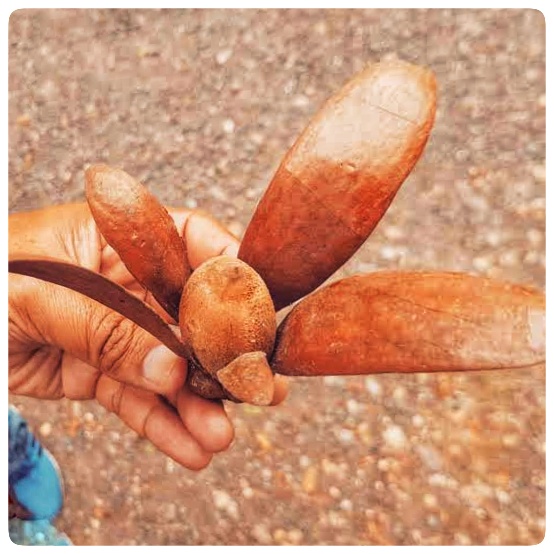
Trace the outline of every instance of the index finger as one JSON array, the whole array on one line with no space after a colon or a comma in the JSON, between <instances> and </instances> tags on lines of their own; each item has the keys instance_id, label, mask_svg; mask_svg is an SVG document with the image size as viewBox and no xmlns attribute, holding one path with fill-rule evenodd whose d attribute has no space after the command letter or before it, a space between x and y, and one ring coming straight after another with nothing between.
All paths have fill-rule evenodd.
<instances>
[{"instance_id":1,"label":"index finger","mask_svg":"<svg viewBox=\"0 0 554 554\"><path fill-rule=\"evenodd\" d=\"M189 264L193 270L209 258L221 255L237 257L240 241L215 219L205 212L171 208L167 210L173 218L179 233L183 238L185 242Z\"/></svg>"}]
</instances>

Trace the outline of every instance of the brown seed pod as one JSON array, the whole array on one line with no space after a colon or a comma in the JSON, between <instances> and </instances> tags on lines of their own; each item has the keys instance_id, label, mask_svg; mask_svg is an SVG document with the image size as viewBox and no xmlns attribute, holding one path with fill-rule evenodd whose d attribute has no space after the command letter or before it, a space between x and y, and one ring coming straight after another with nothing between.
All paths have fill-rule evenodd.
<instances>
[{"instance_id":1,"label":"brown seed pod","mask_svg":"<svg viewBox=\"0 0 554 554\"><path fill-rule=\"evenodd\" d=\"M275 312L272 301L266 286L258 274L244 262L227 256L219 256L208 260L194 271L183 290L180 307L179 320L183 341L190 350L193 356L208 373L215 377L218 371L241 355L248 352L261 351L268 355L272 352L275 337L276 325Z\"/></svg>"},{"instance_id":2,"label":"brown seed pod","mask_svg":"<svg viewBox=\"0 0 554 554\"><path fill-rule=\"evenodd\" d=\"M274 372L289 375L318 375L363 374L387 372L447 371L497 369L529 366L543 362L545 355L545 298L541 293L519 286L459 273L432 273L381 272L350 277L332 284L310 295L294 308L279 327L275 351L271 363Z\"/></svg>"},{"instance_id":3,"label":"brown seed pod","mask_svg":"<svg viewBox=\"0 0 554 554\"><path fill-rule=\"evenodd\" d=\"M103 165L94 165L86 170L86 196L93 216L102 235L118 254L129 271L145 288L149 290L164 309L177 321L181 292L190 273L185 246L169 213L147 189L124 171Z\"/></svg>"},{"instance_id":4,"label":"brown seed pod","mask_svg":"<svg viewBox=\"0 0 554 554\"><path fill-rule=\"evenodd\" d=\"M373 64L352 79L322 107L285 157L262 199L246 232L238 256L256 270L268 285L277 310L311 292L348 260L366 239L385 212L397 191L422 153L434 121L436 100L436 86L434 76L429 70L399 61Z\"/></svg>"}]
</instances>

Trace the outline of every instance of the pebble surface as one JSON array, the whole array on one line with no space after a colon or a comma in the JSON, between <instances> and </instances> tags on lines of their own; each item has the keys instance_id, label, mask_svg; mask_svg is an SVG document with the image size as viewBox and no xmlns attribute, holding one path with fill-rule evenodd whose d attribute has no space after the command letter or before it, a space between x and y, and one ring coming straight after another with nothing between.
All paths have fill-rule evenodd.
<instances>
[{"instance_id":1,"label":"pebble surface","mask_svg":"<svg viewBox=\"0 0 554 554\"><path fill-rule=\"evenodd\" d=\"M430 66L438 76L439 100L436 125L424 155L369 240L335 276L392 268L466 271L545 288L545 20L537 10L86 10L17 10L9 21L9 211L14 212L84 199L83 168L88 164L101 162L122 167L148 185L164 203L208 210L240 236L281 158L320 104L366 63L395 57ZM66 504L57 524L78 545L314 544L321 545L506 545L539 543L545 535L545 368L529 370L449 375L390 375L292 380L290 396L281 407L263 409L240 405L227 406L237 430L234 445L199 474L181 469L93 402L47 402L10 396L55 456L65 476Z\"/></svg>"}]
</instances>

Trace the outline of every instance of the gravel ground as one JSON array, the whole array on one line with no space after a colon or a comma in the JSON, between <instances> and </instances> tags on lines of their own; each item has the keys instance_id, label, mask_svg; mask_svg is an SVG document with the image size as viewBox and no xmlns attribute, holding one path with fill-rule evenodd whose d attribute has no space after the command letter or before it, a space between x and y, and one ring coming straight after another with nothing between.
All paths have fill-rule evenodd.
<instances>
[{"instance_id":1,"label":"gravel ground","mask_svg":"<svg viewBox=\"0 0 554 554\"><path fill-rule=\"evenodd\" d=\"M282 10L262 11L20 10L11 15L9 31L9 208L12 212L83 199L83 166L96 161L121 166L144 182L167 204L206 208L241 236L260 196L288 147L321 103L365 63L394 56L431 67L437 75L440 96L436 127L423 157L371 238L337 276L386 268L452 269L545 287L545 20L535 10ZM233 446L198 475L177 466L99 407L89 402L42 402L11 396L61 463L66 483L66 506L57 524L77 544L115 545L210 544L536 544L545 535L545 372L543 367L522 371L432 375L401 375L293 380L291 396L279 408L228 407L238 431Z\"/></svg>"}]
</instances>

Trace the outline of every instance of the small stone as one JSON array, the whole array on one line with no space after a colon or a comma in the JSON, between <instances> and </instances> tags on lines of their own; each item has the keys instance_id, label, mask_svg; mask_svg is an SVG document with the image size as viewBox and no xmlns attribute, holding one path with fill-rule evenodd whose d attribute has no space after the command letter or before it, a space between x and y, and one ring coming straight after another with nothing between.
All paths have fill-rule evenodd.
<instances>
[{"instance_id":1,"label":"small stone","mask_svg":"<svg viewBox=\"0 0 554 554\"><path fill-rule=\"evenodd\" d=\"M30 126L31 118L28 113L27 115L26 113L17 117L16 121L17 125L24 127Z\"/></svg>"},{"instance_id":2,"label":"small stone","mask_svg":"<svg viewBox=\"0 0 554 554\"><path fill-rule=\"evenodd\" d=\"M178 510L176 504L172 503L167 503L169 504L165 505L164 512L164 520L169 521L173 521L176 519Z\"/></svg>"},{"instance_id":3,"label":"small stone","mask_svg":"<svg viewBox=\"0 0 554 554\"><path fill-rule=\"evenodd\" d=\"M296 83L295 79L289 79L285 84L283 88L283 92L287 95L291 94L294 89L296 85Z\"/></svg>"},{"instance_id":4,"label":"small stone","mask_svg":"<svg viewBox=\"0 0 554 554\"><path fill-rule=\"evenodd\" d=\"M507 447L510 448L516 447L520 442L520 436L514 433L510 434L504 435L502 438L502 444Z\"/></svg>"},{"instance_id":5,"label":"small stone","mask_svg":"<svg viewBox=\"0 0 554 554\"><path fill-rule=\"evenodd\" d=\"M356 428L356 432L360 440L364 445L369 446L372 442L372 438L369 424L363 420Z\"/></svg>"},{"instance_id":6,"label":"small stone","mask_svg":"<svg viewBox=\"0 0 554 554\"><path fill-rule=\"evenodd\" d=\"M224 65L231 57L233 53L233 50L229 48L225 49L224 49L217 52L215 58L216 58L216 62L220 65Z\"/></svg>"},{"instance_id":7,"label":"small stone","mask_svg":"<svg viewBox=\"0 0 554 554\"><path fill-rule=\"evenodd\" d=\"M537 246L541 244L543 242L544 238L544 233L543 233L537 229L531 228L533 229L528 229L526 233L527 239L533 246Z\"/></svg>"},{"instance_id":8,"label":"small stone","mask_svg":"<svg viewBox=\"0 0 554 554\"><path fill-rule=\"evenodd\" d=\"M472 264L475 269L480 272L485 272L491 268L492 266L492 262L490 258L485 256L481 256L473 259Z\"/></svg>"},{"instance_id":9,"label":"small stone","mask_svg":"<svg viewBox=\"0 0 554 554\"><path fill-rule=\"evenodd\" d=\"M303 533L301 530L297 529L293 529L288 532L288 540L293 544L298 544L302 541L303 537Z\"/></svg>"},{"instance_id":10,"label":"small stone","mask_svg":"<svg viewBox=\"0 0 554 554\"><path fill-rule=\"evenodd\" d=\"M487 244L491 246L496 247L500 245L502 241L502 234L497 230L489 230L489 231L485 233L485 237L484 237Z\"/></svg>"},{"instance_id":11,"label":"small stone","mask_svg":"<svg viewBox=\"0 0 554 554\"><path fill-rule=\"evenodd\" d=\"M510 268L518 266L520 262L519 251L511 249L513 250L508 250L502 253L499 258L499 264L503 267L510 267Z\"/></svg>"},{"instance_id":12,"label":"small stone","mask_svg":"<svg viewBox=\"0 0 554 554\"><path fill-rule=\"evenodd\" d=\"M325 458L321 462L321 466L323 471L326 475L335 477L340 478L341 476L341 469L339 465Z\"/></svg>"},{"instance_id":13,"label":"small stone","mask_svg":"<svg viewBox=\"0 0 554 554\"><path fill-rule=\"evenodd\" d=\"M385 442L388 446L394 449L401 449L406 446L407 440L403 430L400 426L396 425L392 425L385 430L382 435Z\"/></svg>"},{"instance_id":14,"label":"small stone","mask_svg":"<svg viewBox=\"0 0 554 554\"><path fill-rule=\"evenodd\" d=\"M329 494L332 498L337 499L341 497L341 493L340 489L335 486L331 486L329 489Z\"/></svg>"},{"instance_id":15,"label":"small stone","mask_svg":"<svg viewBox=\"0 0 554 554\"><path fill-rule=\"evenodd\" d=\"M412 418L412 423L414 427L419 428L423 427L425 423L425 421L424 417L419 414L415 414Z\"/></svg>"},{"instance_id":16,"label":"small stone","mask_svg":"<svg viewBox=\"0 0 554 554\"><path fill-rule=\"evenodd\" d=\"M315 466L310 466L305 470L302 480L302 488L305 493L309 494L313 493L317 489L318 479L318 468Z\"/></svg>"},{"instance_id":17,"label":"small stone","mask_svg":"<svg viewBox=\"0 0 554 554\"><path fill-rule=\"evenodd\" d=\"M470 537L466 534L461 532L457 532L454 536L454 540L455 544L460 545L471 545L472 542Z\"/></svg>"},{"instance_id":18,"label":"small stone","mask_svg":"<svg viewBox=\"0 0 554 554\"><path fill-rule=\"evenodd\" d=\"M184 202L186 208L193 210L197 208L198 207L198 203L196 199L192 198L186 198Z\"/></svg>"},{"instance_id":19,"label":"small stone","mask_svg":"<svg viewBox=\"0 0 554 554\"><path fill-rule=\"evenodd\" d=\"M253 498L254 494L254 492L252 488L248 486L242 489L242 494L244 498L249 499Z\"/></svg>"},{"instance_id":20,"label":"small stone","mask_svg":"<svg viewBox=\"0 0 554 554\"><path fill-rule=\"evenodd\" d=\"M341 512L334 511L330 511L328 515L329 518L329 522L330 526L335 527L342 527L345 525L346 521L344 517L339 513Z\"/></svg>"},{"instance_id":21,"label":"small stone","mask_svg":"<svg viewBox=\"0 0 554 554\"><path fill-rule=\"evenodd\" d=\"M367 377L365 380L365 387L368 392L374 397L379 397L382 393L382 388L380 384L375 378L371 377Z\"/></svg>"},{"instance_id":22,"label":"small stone","mask_svg":"<svg viewBox=\"0 0 554 554\"><path fill-rule=\"evenodd\" d=\"M210 193L213 199L223 203L227 203L228 201L228 197L226 193L221 187L217 186L212 186L210 190Z\"/></svg>"},{"instance_id":23,"label":"small stone","mask_svg":"<svg viewBox=\"0 0 554 554\"><path fill-rule=\"evenodd\" d=\"M42 437L48 437L52 432L52 427L51 423L47 422L45 422L39 427L39 432Z\"/></svg>"},{"instance_id":24,"label":"small stone","mask_svg":"<svg viewBox=\"0 0 554 554\"><path fill-rule=\"evenodd\" d=\"M353 507L353 504L351 500L349 499L343 499L340 503L339 505L342 510L347 511L352 511Z\"/></svg>"},{"instance_id":25,"label":"small stone","mask_svg":"<svg viewBox=\"0 0 554 554\"><path fill-rule=\"evenodd\" d=\"M355 436L353 431L349 429L343 428L338 431L338 438L341 443L346 444L350 444L354 442Z\"/></svg>"},{"instance_id":26,"label":"small stone","mask_svg":"<svg viewBox=\"0 0 554 554\"><path fill-rule=\"evenodd\" d=\"M22 169L23 171L27 171L30 170L34 163L34 156L32 152L26 152L23 158Z\"/></svg>"},{"instance_id":27,"label":"small stone","mask_svg":"<svg viewBox=\"0 0 554 554\"><path fill-rule=\"evenodd\" d=\"M378 470L381 471L385 472L389 470L391 466L390 460L387 458L382 458L378 460L377 465Z\"/></svg>"},{"instance_id":28,"label":"small stone","mask_svg":"<svg viewBox=\"0 0 554 554\"><path fill-rule=\"evenodd\" d=\"M226 491L220 490L213 490L212 493L214 504L217 509L224 511L234 519L238 519L239 516L238 511L238 506L237 504Z\"/></svg>"},{"instance_id":29,"label":"small stone","mask_svg":"<svg viewBox=\"0 0 554 554\"><path fill-rule=\"evenodd\" d=\"M174 473L176 466L175 462L169 458L166 459L165 468L165 472L169 474L170 474Z\"/></svg>"},{"instance_id":30,"label":"small stone","mask_svg":"<svg viewBox=\"0 0 554 554\"><path fill-rule=\"evenodd\" d=\"M94 414L93 414L90 412L86 412L83 417L84 421L87 423L93 423L95 419Z\"/></svg>"},{"instance_id":31,"label":"small stone","mask_svg":"<svg viewBox=\"0 0 554 554\"><path fill-rule=\"evenodd\" d=\"M475 515L478 519L483 520L487 519L488 515L488 512L484 508L478 507L472 510Z\"/></svg>"},{"instance_id":32,"label":"small stone","mask_svg":"<svg viewBox=\"0 0 554 554\"><path fill-rule=\"evenodd\" d=\"M233 119L229 118L227 118L222 122L222 126L223 130L226 134L232 134L235 130L235 123Z\"/></svg>"},{"instance_id":33,"label":"small stone","mask_svg":"<svg viewBox=\"0 0 554 554\"><path fill-rule=\"evenodd\" d=\"M299 463L300 467L305 468L309 467L311 463L311 459L307 456L305 455L301 455L299 459Z\"/></svg>"},{"instance_id":34,"label":"small stone","mask_svg":"<svg viewBox=\"0 0 554 554\"><path fill-rule=\"evenodd\" d=\"M302 108L307 106L311 103L308 97L304 95L300 94L295 96L292 102L293 107Z\"/></svg>"},{"instance_id":35,"label":"small stone","mask_svg":"<svg viewBox=\"0 0 554 554\"><path fill-rule=\"evenodd\" d=\"M359 413L361 408L359 403L355 400L353 399L349 399L346 403L346 408L349 414L354 415L358 413Z\"/></svg>"},{"instance_id":36,"label":"small stone","mask_svg":"<svg viewBox=\"0 0 554 554\"><path fill-rule=\"evenodd\" d=\"M499 489L498 488L495 492L496 497L498 501L502 504L509 504L511 501L511 496L506 491Z\"/></svg>"},{"instance_id":37,"label":"small stone","mask_svg":"<svg viewBox=\"0 0 554 554\"><path fill-rule=\"evenodd\" d=\"M250 139L254 144L259 146L263 144L265 140L265 135L262 133L256 132L254 132L250 134Z\"/></svg>"},{"instance_id":38,"label":"small stone","mask_svg":"<svg viewBox=\"0 0 554 554\"><path fill-rule=\"evenodd\" d=\"M430 515L426 517L426 523L431 527L437 527L439 523L439 519L434 515Z\"/></svg>"},{"instance_id":39,"label":"small stone","mask_svg":"<svg viewBox=\"0 0 554 554\"><path fill-rule=\"evenodd\" d=\"M280 528L277 528L273 533L273 538L276 543L281 544L285 543L288 537L287 533L284 529Z\"/></svg>"},{"instance_id":40,"label":"small stone","mask_svg":"<svg viewBox=\"0 0 554 554\"><path fill-rule=\"evenodd\" d=\"M395 402L400 405L404 404L404 402L407 396L407 392L405 388L406 387L399 386L394 389L392 396Z\"/></svg>"},{"instance_id":41,"label":"small stone","mask_svg":"<svg viewBox=\"0 0 554 554\"><path fill-rule=\"evenodd\" d=\"M387 239L392 240L397 240L402 239L405 235L403 230L398 226L395 226L391 225L384 228L384 234Z\"/></svg>"},{"instance_id":42,"label":"small stone","mask_svg":"<svg viewBox=\"0 0 554 554\"><path fill-rule=\"evenodd\" d=\"M428 483L432 486L436 486L445 488L450 489L454 489L458 484L456 480L449 476L442 473L433 473L428 479Z\"/></svg>"},{"instance_id":43,"label":"small stone","mask_svg":"<svg viewBox=\"0 0 554 554\"><path fill-rule=\"evenodd\" d=\"M272 537L269 531L265 525L260 523L254 526L252 530L252 535L256 541L262 544L270 544L272 541Z\"/></svg>"},{"instance_id":44,"label":"small stone","mask_svg":"<svg viewBox=\"0 0 554 554\"><path fill-rule=\"evenodd\" d=\"M261 433L256 433L255 437L258 444L262 450L263 451L267 452L271 450L272 446L271 442L267 436L265 434Z\"/></svg>"},{"instance_id":45,"label":"small stone","mask_svg":"<svg viewBox=\"0 0 554 554\"><path fill-rule=\"evenodd\" d=\"M327 385L337 387L343 387L345 383L345 379L343 377L335 376L325 376L323 379L324 384Z\"/></svg>"},{"instance_id":46,"label":"small stone","mask_svg":"<svg viewBox=\"0 0 554 554\"><path fill-rule=\"evenodd\" d=\"M380 255L384 260L391 261L397 259L399 256L398 249L392 246L383 246L380 250Z\"/></svg>"},{"instance_id":47,"label":"small stone","mask_svg":"<svg viewBox=\"0 0 554 554\"><path fill-rule=\"evenodd\" d=\"M458 444L453 443L448 446L448 451L451 456L455 457L459 457L463 454L463 450L461 446Z\"/></svg>"},{"instance_id":48,"label":"small stone","mask_svg":"<svg viewBox=\"0 0 554 554\"><path fill-rule=\"evenodd\" d=\"M90 520L90 524L93 529L97 530L99 529L101 525L101 521L99 519L95 518L91 518Z\"/></svg>"},{"instance_id":49,"label":"small stone","mask_svg":"<svg viewBox=\"0 0 554 554\"><path fill-rule=\"evenodd\" d=\"M535 250L530 250L524 254L523 258L523 263L529 265L539 264L540 258L541 258L539 253Z\"/></svg>"},{"instance_id":50,"label":"small stone","mask_svg":"<svg viewBox=\"0 0 554 554\"><path fill-rule=\"evenodd\" d=\"M436 496L432 494L426 493L423 497L423 501L424 505L428 508L436 508L438 504L438 501Z\"/></svg>"},{"instance_id":51,"label":"small stone","mask_svg":"<svg viewBox=\"0 0 554 554\"><path fill-rule=\"evenodd\" d=\"M416 450L420 458L426 467L431 470L436 471L442 469L443 461L441 454L435 448L431 446L421 445L417 445Z\"/></svg>"},{"instance_id":52,"label":"small stone","mask_svg":"<svg viewBox=\"0 0 554 554\"><path fill-rule=\"evenodd\" d=\"M325 21L321 20L314 25L314 29L315 33L321 36L325 36L328 32L328 25Z\"/></svg>"}]
</instances>

